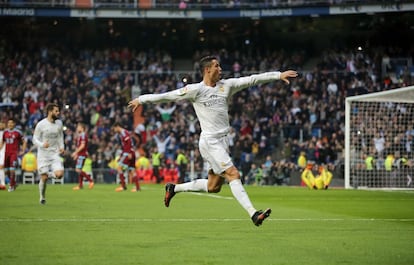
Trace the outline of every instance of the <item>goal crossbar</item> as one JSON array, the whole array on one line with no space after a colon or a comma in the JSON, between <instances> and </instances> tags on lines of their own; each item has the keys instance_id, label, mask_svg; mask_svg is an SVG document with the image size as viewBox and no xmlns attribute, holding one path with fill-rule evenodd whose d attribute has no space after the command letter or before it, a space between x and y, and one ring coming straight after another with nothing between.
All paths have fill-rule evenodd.
<instances>
[{"instance_id":1,"label":"goal crossbar","mask_svg":"<svg viewBox=\"0 0 414 265\"><path fill-rule=\"evenodd\" d=\"M413 157L405 157L412 156L409 142L414 136L414 86L410 86L396 89L362 95L347 97L345 101L345 151L344 155L345 161L345 188L402 189L414 189L414 185L409 181L412 176L412 168L409 162L413 161ZM373 151L375 155L373 168L367 168L367 158ZM382 142L385 146L383 150L380 149ZM390 170L389 164L392 160L392 166ZM401 147L405 143L405 147Z\"/></svg>"}]
</instances>

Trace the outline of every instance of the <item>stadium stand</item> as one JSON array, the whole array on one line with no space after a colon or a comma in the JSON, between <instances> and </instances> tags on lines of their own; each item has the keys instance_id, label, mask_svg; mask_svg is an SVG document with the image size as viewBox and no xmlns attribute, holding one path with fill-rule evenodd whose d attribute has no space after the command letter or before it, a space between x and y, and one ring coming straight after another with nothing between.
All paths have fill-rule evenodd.
<instances>
[{"instance_id":1,"label":"stadium stand","mask_svg":"<svg viewBox=\"0 0 414 265\"><path fill-rule=\"evenodd\" d=\"M384 1L378 0L293 0L263 0L259 1L251 0L177 0L170 1L162 0L154 0L150 1L146 0L79 0L55 0L51 1L37 0L2 0L0 3L7 6L15 6L22 7L38 6L45 7L49 6L54 7L84 7L138 8L179 8L183 9L200 8L207 8L211 9L220 8L258 8L281 7L312 6L347 5L364 4L384 4ZM387 1L389 4L394 3L398 4L410 1L395 0L393 1Z\"/></svg>"},{"instance_id":2,"label":"stadium stand","mask_svg":"<svg viewBox=\"0 0 414 265\"><path fill-rule=\"evenodd\" d=\"M66 127L65 141L68 154L74 147L74 131L76 122L83 121L89 125L90 149L94 168L107 170L108 174L102 177L106 182L111 179L112 174L108 164L114 159L119 145L110 132L110 125L117 120L131 130L135 130L130 113L125 107L131 96L131 90L134 86L139 87L141 93L158 93L181 87L187 82L194 82L200 79L198 72L197 59L206 54L213 54L219 56L226 76L236 76L275 69L297 69L303 74L289 86L276 83L251 88L233 96L230 113L234 132L232 150L239 167L246 176L253 161L262 163L265 157L270 155L274 161L283 161L275 164L273 179L266 182L272 184L286 184L295 170L297 158L301 151L306 151L306 158L321 164L337 165L336 178L340 178L344 144L344 100L346 96L375 92L413 84L412 73L401 71L401 65L391 63L383 67L388 58L411 58L413 50L405 47L375 45L366 50L349 46L326 49L319 53L305 49L291 49L262 47L254 52L249 48L220 44L194 49L188 55L194 68L176 72L178 58L174 52L162 45L155 47L121 45L117 42L104 43L95 40L93 47L84 47L67 42L69 35L58 39L54 33L37 35L24 33L37 26L43 30L53 28L54 19L31 21L11 18L15 32L11 34L10 29L3 29L0 45L0 82L1 108L0 119L5 120L11 116L20 122L19 126L30 139L35 123L42 118L45 102L58 102L62 107L62 119ZM155 107L146 106L144 111L146 119L144 126L147 138L139 148L150 156L152 147L156 144L153 135L159 135L162 139L172 135L166 149L164 165L168 164L167 159L173 159L177 147L189 151L196 149L200 129L194 118L194 111L185 101L170 105L159 105L163 109L175 108L167 117ZM197 155L195 172L203 172L203 163ZM69 155L65 159L65 166L69 169L75 167ZM76 37L74 26L61 21ZM158 31L164 24L156 21ZM401 73L388 76L388 72ZM88 30L87 26L78 30ZM72 174L68 174L69 182Z\"/></svg>"}]
</instances>

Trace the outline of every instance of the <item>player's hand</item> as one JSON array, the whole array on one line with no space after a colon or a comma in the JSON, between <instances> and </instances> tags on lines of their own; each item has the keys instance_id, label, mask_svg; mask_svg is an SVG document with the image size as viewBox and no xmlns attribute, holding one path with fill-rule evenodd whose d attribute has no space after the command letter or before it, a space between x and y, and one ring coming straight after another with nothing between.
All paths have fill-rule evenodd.
<instances>
[{"instance_id":1,"label":"player's hand","mask_svg":"<svg viewBox=\"0 0 414 265\"><path fill-rule=\"evenodd\" d=\"M290 83L289 78L294 78L298 76L298 73L296 71L292 70L287 70L289 71L285 71L280 74L280 80L284 81L287 85L288 84Z\"/></svg>"},{"instance_id":2,"label":"player's hand","mask_svg":"<svg viewBox=\"0 0 414 265\"><path fill-rule=\"evenodd\" d=\"M49 145L48 141L45 141L43 145L44 148L48 148L49 146Z\"/></svg>"},{"instance_id":3,"label":"player's hand","mask_svg":"<svg viewBox=\"0 0 414 265\"><path fill-rule=\"evenodd\" d=\"M132 100L128 103L128 109L129 107L132 111L133 113L138 107L139 105L140 107L140 103L138 98L136 98Z\"/></svg>"},{"instance_id":4,"label":"player's hand","mask_svg":"<svg viewBox=\"0 0 414 265\"><path fill-rule=\"evenodd\" d=\"M75 160L76 160L78 156L77 153L74 153L70 156Z\"/></svg>"},{"instance_id":5,"label":"player's hand","mask_svg":"<svg viewBox=\"0 0 414 265\"><path fill-rule=\"evenodd\" d=\"M64 154L65 150L64 148L60 148L59 151L60 154Z\"/></svg>"}]
</instances>

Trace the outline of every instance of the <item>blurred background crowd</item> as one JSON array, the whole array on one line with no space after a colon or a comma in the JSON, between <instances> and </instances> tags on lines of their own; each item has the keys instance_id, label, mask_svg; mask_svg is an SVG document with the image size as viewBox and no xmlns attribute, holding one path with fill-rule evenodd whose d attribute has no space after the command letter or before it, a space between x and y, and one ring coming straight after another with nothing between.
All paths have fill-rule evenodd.
<instances>
[{"instance_id":1,"label":"blurred background crowd","mask_svg":"<svg viewBox=\"0 0 414 265\"><path fill-rule=\"evenodd\" d=\"M278 82L252 87L236 94L232 99L230 110L232 133L228 134L234 161L246 177L253 168L267 168L271 175L263 184L283 184L292 171L301 169L298 160L302 153L308 161L329 165L340 179L343 162L345 113L344 103L347 96L357 95L392 89L413 84L412 73L406 64L399 65L393 58L412 58L413 47L406 43L393 42L391 46L384 35L384 42L361 41L356 45L346 41L350 36L345 34L342 40L333 40L318 47L320 32L311 41L313 48L297 45L280 47L286 43L272 45L275 37L270 37L255 28L245 28L249 33L235 39L204 41L195 33L198 45L192 45L192 49L177 50L180 39L169 32L163 35L164 22L155 22L159 36L155 41L159 45L144 44L153 32L147 29L130 32L135 41L133 45L124 41L129 36L115 37L117 30L129 32L125 29L118 29L112 20L94 25L98 30L104 25L108 35L104 42L99 39L92 43L85 44L78 32L87 33L91 26L90 22L80 30L64 21L50 19L37 21L8 19L11 28L1 30L0 51L0 120L14 119L29 141L36 123L44 117L44 106L49 102L57 102L61 107L61 118L65 126L65 141L66 147L65 168L74 168L74 161L69 157L75 147L75 127L77 122L84 122L88 125L89 151L94 168L109 168L111 163L115 159L120 146L116 137L110 130L113 123L118 121L134 134L138 155L150 158L155 147L164 154L163 165L168 166L175 161L178 150L184 150L187 157L194 151L195 172L203 172L204 165L197 150L200 128L191 105L185 101L166 104L144 106L143 114L145 122L135 127L132 113L125 107L133 95L166 92L200 80L198 60L205 55L215 55L219 57L225 77L237 77L267 71L296 69L301 75L289 85ZM301 44L306 43L307 32L302 34ZM50 28L54 29L47 38L45 32ZM66 25L60 30L56 30L60 23ZM290 30L296 26L285 23ZM114 31L110 34L111 22ZM299 20L297 27L304 22Z\"/></svg>"}]
</instances>

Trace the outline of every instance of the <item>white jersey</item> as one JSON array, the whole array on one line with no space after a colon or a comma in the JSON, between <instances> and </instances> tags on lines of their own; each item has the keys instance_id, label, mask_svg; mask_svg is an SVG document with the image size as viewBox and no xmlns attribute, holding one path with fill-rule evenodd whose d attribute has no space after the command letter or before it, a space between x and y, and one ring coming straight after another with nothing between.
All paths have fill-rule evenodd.
<instances>
[{"instance_id":1,"label":"white jersey","mask_svg":"<svg viewBox=\"0 0 414 265\"><path fill-rule=\"evenodd\" d=\"M43 118L36 126L34 132L33 139L33 143L37 146L38 150L37 155L39 160L44 159L49 159L55 157L60 154L60 149L64 148L63 126L61 121L57 120L53 123L46 118ZM49 143L49 148L44 148L43 146L46 141Z\"/></svg>"},{"instance_id":2,"label":"white jersey","mask_svg":"<svg viewBox=\"0 0 414 265\"><path fill-rule=\"evenodd\" d=\"M201 129L202 131L201 136L213 137L219 137L227 134L230 128L228 110L228 101L230 97L240 90L256 85L266 83L280 79L280 72L266 72L268 73L257 74L245 77L225 79L218 81L214 87L207 86L204 82L193 84L189 84L182 88L161 94L152 94L139 96L139 103L156 103L180 100L186 99L192 102L194 108L200 122Z\"/></svg>"}]
</instances>

